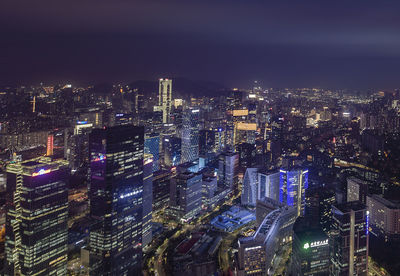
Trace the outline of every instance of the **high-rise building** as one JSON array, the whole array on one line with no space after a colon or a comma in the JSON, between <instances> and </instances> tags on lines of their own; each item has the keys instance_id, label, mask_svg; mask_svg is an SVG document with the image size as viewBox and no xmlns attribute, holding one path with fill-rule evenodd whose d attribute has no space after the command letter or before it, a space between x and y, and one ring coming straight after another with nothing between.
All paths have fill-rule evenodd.
<instances>
[{"instance_id":1,"label":"high-rise building","mask_svg":"<svg viewBox=\"0 0 400 276\"><path fill-rule=\"evenodd\" d=\"M222 186L223 186L230 189L230 190L234 190L238 189L237 184L238 186L238 169L239 157L237 153L231 152L225 152L220 155L219 158L218 163L219 161L218 168L218 180Z\"/></svg>"},{"instance_id":2,"label":"high-rise building","mask_svg":"<svg viewBox=\"0 0 400 276\"><path fill-rule=\"evenodd\" d=\"M200 110L191 108L185 111L183 119L182 138L182 163L194 161L198 159L199 155L199 114Z\"/></svg>"},{"instance_id":3,"label":"high-rise building","mask_svg":"<svg viewBox=\"0 0 400 276\"><path fill-rule=\"evenodd\" d=\"M295 208L286 206L274 210L268 213L262 221L253 236L241 238L238 241L239 246L238 251L238 275L252 275L257 276L266 275L270 275L274 271L270 271L276 256L276 251L284 245L291 241L292 237L292 230L296 217L296 212Z\"/></svg>"},{"instance_id":4,"label":"high-rise building","mask_svg":"<svg viewBox=\"0 0 400 276\"><path fill-rule=\"evenodd\" d=\"M165 166L170 167L174 167L178 166L181 162L182 145L182 141L181 138L171 136L167 138L167 137L163 139L164 160L164 162Z\"/></svg>"},{"instance_id":5,"label":"high-rise building","mask_svg":"<svg viewBox=\"0 0 400 276\"><path fill-rule=\"evenodd\" d=\"M146 134L145 137L144 148L144 152L153 156L153 166L152 171L154 172L159 170L160 168L160 135L157 133L152 133L150 134Z\"/></svg>"},{"instance_id":6,"label":"high-rise building","mask_svg":"<svg viewBox=\"0 0 400 276\"><path fill-rule=\"evenodd\" d=\"M280 183L280 171L278 170L260 170L258 174L259 192L259 199L262 199L263 197L267 197L277 201L279 201L279 195L280 191L279 187Z\"/></svg>"},{"instance_id":7,"label":"high-rise building","mask_svg":"<svg viewBox=\"0 0 400 276\"><path fill-rule=\"evenodd\" d=\"M308 275L321 276L329 275L330 257L329 239L320 226L303 217L298 217L293 227L292 259L291 275L296 276Z\"/></svg>"},{"instance_id":8,"label":"high-rise building","mask_svg":"<svg viewBox=\"0 0 400 276\"><path fill-rule=\"evenodd\" d=\"M170 211L173 216L183 221L187 221L191 219L199 214L201 210L202 198L202 174L198 173L184 172L179 174L171 180L170 207Z\"/></svg>"},{"instance_id":9,"label":"high-rise building","mask_svg":"<svg viewBox=\"0 0 400 276\"><path fill-rule=\"evenodd\" d=\"M292 168L287 170L283 169L280 170L280 184L279 201L286 204L290 206L295 206L297 210L297 215L301 217L304 213L305 207L305 191L308 187L308 170L300 168Z\"/></svg>"},{"instance_id":10,"label":"high-rise building","mask_svg":"<svg viewBox=\"0 0 400 276\"><path fill-rule=\"evenodd\" d=\"M321 225L322 229L327 233L330 229L332 222L332 211L331 213L332 206L336 201L335 196L335 192L319 188L313 189L307 189L306 194L306 208L305 213L307 218L311 218L313 222L317 225Z\"/></svg>"},{"instance_id":11,"label":"high-rise building","mask_svg":"<svg viewBox=\"0 0 400 276\"><path fill-rule=\"evenodd\" d=\"M368 276L368 262L369 216L365 205L358 201L353 201L333 206L332 208L333 216L333 222L331 232L333 241L331 258L332 268L331 275L337 276L346 275Z\"/></svg>"},{"instance_id":12,"label":"high-rise building","mask_svg":"<svg viewBox=\"0 0 400 276\"><path fill-rule=\"evenodd\" d=\"M6 231L5 251L6 255L5 268L5 275L67 275L68 218L68 192L67 183L69 175L68 163L64 161L54 161L49 158L41 157L35 159L12 163L7 166L7 176Z\"/></svg>"},{"instance_id":13,"label":"high-rise building","mask_svg":"<svg viewBox=\"0 0 400 276\"><path fill-rule=\"evenodd\" d=\"M170 79L160 79L159 82L159 105L162 109L162 121L165 125L165 123L169 123L170 119L170 115L172 102L171 103L172 95L172 80Z\"/></svg>"},{"instance_id":14,"label":"high-rise building","mask_svg":"<svg viewBox=\"0 0 400 276\"><path fill-rule=\"evenodd\" d=\"M370 226L372 228L371 232L376 235L385 239L386 240L398 240L400 237L400 204L396 201L392 201L382 197L378 195L371 195L367 197L367 201L366 205L368 206Z\"/></svg>"},{"instance_id":15,"label":"high-rise building","mask_svg":"<svg viewBox=\"0 0 400 276\"><path fill-rule=\"evenodd\" d=\"M157 211L166 207L169 205L170 195L170 187L171 171L167 170L159 170L153 174L153 211Z\"/></svg>"},{"instance_id":16,"label":"high-rise building","mask_svg":"<svg viewBox=\"0 0 400 276\"><path fill-rule=\"evenodd\" d=\"M147 245L151 242L152 238L152 220L153 188L152 182L153 174L153 155L144 153L143 177L143 213L142 236L142 243L143 247Z\"/></svg>"},{"instance_id":17,"label":"high-rise building","mask_svg":"<svg viewBox=\"0 0 400 276\"><path fill-rule=\"evenodd\" d=\"M347 180L347 200L348 202L353 201L359 201L363 203L364 204L366 204L366 199L368 192L368 182L362 180L355 177L349 177Z\"/></svg>"},{"instance_id":18,"label":"high-rise building","mask_svg":"<svg viewBox=\"0 0 400 276\"><path fill-rule=\"evenodd\" d=\"M90 186L89 190L90 214L94 222L90 230L89 248L90 252L90 275L136 275L141 272L143 208L143 168L144 128L130 125L112 127L93 130L89 138L90 166Z\"/></svg>"},{"instance_id":19,"label":"high-rise building","mask_svg":"<svg viewBox=\"0 0 400 276\"><path fill-rule=\"evenodd\" d=\"M257 199L259 199L257 195L258 193L258 183L257 179L258 173L258 169L256 168L247 168L244 176L243 181L241 199L241 204L244 205L251 205L255 206Z\"/></svg>"},{"instance_id":20,"label":"high-rise building","mask_svg":"<svg viewBox=\"0 0 400 276\"><path fill-rule=\"evenodd\" d=\"M256 168L247 168L243 180L241 202L244 205L251 205L255 207L257 200L261 200L266 197L270 198L274 200L279 200L279 193L280 175L280 171L268 171L260 170Z\"/></svg>"}]
</instances>

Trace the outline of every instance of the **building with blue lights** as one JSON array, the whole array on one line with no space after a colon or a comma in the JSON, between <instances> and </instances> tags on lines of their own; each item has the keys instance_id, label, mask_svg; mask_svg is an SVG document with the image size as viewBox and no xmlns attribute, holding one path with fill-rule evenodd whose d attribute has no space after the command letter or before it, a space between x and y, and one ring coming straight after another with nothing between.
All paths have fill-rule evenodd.
<instances>
[{"instance_id":1,"label":"building with blue lights","mask_svg":"<svg viewBox=\"0 0 400 276\"><path fill-rule=\"evenodd\" d=\"M296 207L298 216L302 216L304 214L305 206L305 192L308 187L308 170L297 167L286 170L287 169L280 169L279 196L279 201L288 205Z\"/></svg>"},{"instance_id":2,"label":"building with blue lights","mask_svg":"<svg viewBox=\"0 0 400 276\"><path fill-rule=\"evenodd\" d=\"M159 170L160 168L160 141L160 135L157 133L153 133L149 134L146 134L145 136L144 149L144 153L153 155L153 166L152 171L154 172Z\"/></svg>"},{"instance_id":3,"label":"building with blue lights","mask_svg":"<svg viewBox=\"0 0 400 276\"><path fill-rule=\"evenodd\" d=\"M90 203L90 215L93 220L93 224L90 230L89 240L90 260L90 275L137 275L141 272L142 254L143 197L144 133L144 128L130 125L112 127L93 130L89 137L90 167L90 186L88 191Z\"/></svg>"}]
</instances>

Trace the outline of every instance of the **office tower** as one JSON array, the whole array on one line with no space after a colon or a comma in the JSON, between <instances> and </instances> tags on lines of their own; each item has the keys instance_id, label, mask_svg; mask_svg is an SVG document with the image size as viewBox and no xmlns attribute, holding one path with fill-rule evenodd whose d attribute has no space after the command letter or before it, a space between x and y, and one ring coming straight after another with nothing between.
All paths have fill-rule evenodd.
<instances>
[{"instance_id":1,"label":"office tower","mask_svg":"<svg viewBox=\"0 0 400 276\"><path fill-rule=\"evenodd\" d=\"M152 220L153 188L152 182L153 174L153 156L150 154L144 154L143 177L143 210L142 243L143 247L147 245L151 242L152 238Z\"/></svg>"},{"instance_id":2,"label":"office tower","mask_svg":"<svg viewBox=\"0 0 400 276\"><path fill-rule=\"evenodd\" d=\"M89 137L90 165L90 186L89 190L90 214L94 222L90 232L89 249L91 254L90 275L136 275L141 271L143 203L143 166L144 128L127 125L93 130Z\"/></svg>"},{"instance_id":3,"label":"office tower","mask_svg":"<svg viewBox=\"0 0 400 276\"><path fill-rule=\"evenodd\" d=\"M174 167L178 166L181 162L182 142L181 138L170 136L172 137L167 137L163 139L164 158L164 162L165 166L170 167Z\"/></svg>"},{"instance_id":4,"label":"office tower","mask_svg":"<svg viewBox=\"0 0 400 276\"><path fill-rule=\"evenodd\" d=\"M305 207L305 191L308 187L308 170L303 169L294 167L294 168L288 170L282 169L280 171L280 188L279 201L286 204L290 206L295 206L297 210L297 215L301 217L304 213Z\"/></svg>"},{"instance_id":5,"label":"office tower","mask_svg":"<svg viewBox=\"0 0 400 276\"><path fill-rule=\"evenodd\" d=\"M277 201L279 201L280 187L280 171L278 170L260 170L258 173L258 181L259 185L258 194L258 199L262 199L263 197L267 197Z\"/></svg>"},{"instance_id":6,"label":"office tower","mask_svg":"<svg viewBox=\"0 0 400 276\"><path fill-rule=\"evenodd\" d=\"M399 221L400 215L400 203L396 201L389 200L379 195L371 195L367 197L367 201L366 205L368 206L370 227L372 228L371 232L376 235L383 238L387 241L394 240L398 240L400 237L400 225Z\"/></svg>"},{"instance_id":7,"label":"office tower","mask_svg":"<svg viewBox=\"0 0 400 276\"><path fill-rule=\"evenodd\" d=\"M158 211L168 206L169 206L170 196L170 187L171 171L169 170L159 170L153 174L153 209L154 211Z\"/></svg>"},{"instance_id":8,"label":"office tower","mask_svg":"<svg viewBox=\"0 0 400 276\"><path fill-rule=\"evenodd\" d=\"M332 211L331 213L332 206L336 201L335 196L335 192L319 188L313 189L306 189L306 206L305 213L307 218L311 218L314 223L321 226L323 230L327 233L330 229L332 222Z\"/></svg>"},{"instance_id":9,"label":"office tower","mask_svg":"<svg viewBox=\"0 0 400 276\"><path fill-rule=\"evenodd\" d=\"M332 271L331 275L339 276L344 275L349 275L368 276L368 242L369 238L368 227L368 213L365 205L358 201L353 201L342 204L332 206L333 215L332 234L333 239L331 259L332 267Z\"/></svg>"},{"instance_id":10,"label":"office tower","mask_svg":"<svg viewBox=\"0 0 400 276\"><path fill-rule=\"evenodd\" d=\"M292 207L281 207L272 211L266 215L257 229L253 236L241 238L238 241L238 275L272 275L271 267L276 256L276 251L283 246L291 241L292 230L296 217L296 209Z\"/></svg>"},{"instance_id":11,"label":"office tower","mask_svg":"<svg viewBox=\"0 0 400 276\"><path fill-rule=\"evenodd\" d=\"M267 275L266 262L266 250L265 246L262 242L255 240L251 239L245 242L243 240L238 242L240 245L238 253L238 271L239 271L238 275L252 275L256 276Z\"/></svg>"},{"instance_id":12,"label":"office tower","mask_svg":"<svg viewBox=\"0 0 400 276\"><path fill-rule=\"evenodd\" d=\"M239 159L238 154L237 154L233 152L224 152L226 153L222 153L219 157L218 164L218 180L220 184L224 187L228 188L232 191L238 189L237 184L238 186L238 165Z\"/></svg>"},{"instance_id":13,"label":"office tower","mask_svg":"<svg viewBox=\"0 0 400 276\"><path fill-rule=\"evenodd\" d=\"M204 155L208 153L213 151L215 142L215 136L213 130L207 129L205 130L200 130L199 135L199 153L202 155Z\"/></svg>"},{"instance_id":14,"label":"office tower","mask_svg":"<svg viewBox=\"0 0 400 276\"><path fill-rule=\"evenodd\" d=\"M172 80L168 79L160 79L159 82L159 106L161 107L162 111L162 121L165 125L165 123L169 123L170 119L171 106L172 92Z\"/></svg>"},{"instance_id":15,"label":"office tower","mask_svg":"<svg viewBox=\"0 0 400 276\"><path fill-rule=\"evenodd\" d=\"M67 140L65 152L65 158L69 161L69 165L71 169L76 170L82 166L89 163L89 135L92 130L92 124L82 121L78 121L74 128L73 133L66 133Z\"/></svg>"},{"instance_id":16,"label":"office tower","mask_svg":"<svg viewBox=\"0 0 400 276\"><path fill-rule=\"evenodd\" d=\"M182 138L182 163L194 161L198 159L199 155L199 109L190 108L185 111L183 119Z\"/></svg>"},{"instance_id":17,"label":"office tower","mask_svg":"<svg viewBox=\"0 0 400 276\"><path fill-rule=\"evenodd\" d=\"M310 220L299 216L293 226L292 260L291 275L296 276L308 275L321 276L329 275L330 253L329 241L328 237L319 225L311 222Z\"/></svg>"},{"instance_id":18,"label":"office tower","mask_svg":"<svg viewBox=\"0 0 400 276\"><path fill-rule=\"evenodd\" d=\"M257 199L260 199L257 197L258 187L258 177L257 179L258 173L258 169L256 168L247 168L244 176L243 181L241 199L241 204L244 205L250 205L255 206Z\"/></svg>"},{"instance_id":19,"label":"office tower","mask_svg":"<svg viewBox=\"0 0 400 276\"><path fill-rule=\"evenodd\" d=\"M213 200L215 195L217 191L217 177L207 176L204 175L202 181L202 204L205 209L209 206L214 204Z\"/></svg>"},{"instance_id":20,"label":"office tower","mask_svg":"<svg viewBox=\"0 0 400 276\"><path fill-rule=\"evenodd\" d=\"M145 153L153 155L153 167L152 171L154 172L159 170L160 168L160 135L157 133L153 133L145 135L144 150Z\"/></svg>"},{"instance_id":21,"label":"office tower","mask_svg":"<svg viewBox=\"0 0 400 276\"><path fill-rule=\"evenodd\" d=\"M239 154L239 166L243 168L252 167L256 166L256 155L257 151L256 146L255 144L246 143L242 143L237 146L237 151Z\"/></svg>"},{"instance_id":22,"label":"office tower","mask_svg":"<svg viewBox=\"0 0 400 276\"><path fill-rule=\"evenodd\" d=\"M200 130L199 145L199 151L201 155L205 155L208 153L212 153L210 152L217 153L224 149L225 131L221 128L214 128L212 129Z\"/></svg>"},{"instance_id":23,"label":"office tower","mask_svg":"<svg viewBox=\"0 0 400 276\"><path fill-rule=\"evenodd\" d=\"M179 174L171 180L170 209L171 213L175 218L179 219L184 222L189 221L200 213L201 209L202 199L202 174L189 172L185 172Z\"/></svg>"},{"instance_id":24,"label":"office tower","mask_svg":"<svg viewBox=\"0 0 400 276\"><path fill-rule=\"evenodd\" d=\"M347 200L348 202L353 201L359 201L363 203L364 204L366 204L366 199L368 192L368 182L362 180L355 177L349 177L347 180Z\"/></svg>"},{"instance_id":25,"label":"office tower","mask_svg":"<svg viewBox=\"0 0 400 276\"><path fill-rule=\"evenodd\" d=\"M7 175L6 228L5 252L6 256L5 267L5 275L67 275L68 218L68 192L67 183L69 175L68 163L64 161L53 161L47 157L41 157L35 159L12 163L7 166Z\"/></svg>"}]
</instances>

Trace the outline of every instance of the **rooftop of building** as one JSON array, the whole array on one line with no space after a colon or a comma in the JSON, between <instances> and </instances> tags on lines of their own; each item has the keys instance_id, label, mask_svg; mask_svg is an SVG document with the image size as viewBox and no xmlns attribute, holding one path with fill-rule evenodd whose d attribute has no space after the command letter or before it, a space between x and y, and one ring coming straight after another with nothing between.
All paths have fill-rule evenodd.
<instances>
[{"instance_id":1,"label":"rooftop of building","mask_svg":"<svg viewBox=\"0 0 400 276\"><path fill-rule=\"evenodd\" d=\"M359 201L353 201L344 203L340 204L336 204L332 206L343 213L347 213L351 211L351 210L356 211L364 210L367 208L366 205Z\"/></svg>"},{"instance_id":2,"label":"rooftop of building","mask_svg":"<svg viewBox=\"0 0 400 276\"><path fill-rule=\"evenodd\" d=\"M387 199L380 195L374 194L369 196L373 198L373 199L379 202L387 207L391 209L400 209L400 201L396 200L393 200Z\"/></svg>"},{"instance_id":3,"label":"rooftop of building","mask_svg":"<svg viewBox=\"0 0 400 276\"><path fill-rule=\"evenodd\" d=\"M7 172L16 173L21 173L21 169L23 175L30 176L36 176L46 174L61 167L65 167L68 166L68 162L64 160L56 159L50 157L46 157L42 156L40 157L23 161L22 162L14 161L7 165Z\"/></svg>"}]
</instances>

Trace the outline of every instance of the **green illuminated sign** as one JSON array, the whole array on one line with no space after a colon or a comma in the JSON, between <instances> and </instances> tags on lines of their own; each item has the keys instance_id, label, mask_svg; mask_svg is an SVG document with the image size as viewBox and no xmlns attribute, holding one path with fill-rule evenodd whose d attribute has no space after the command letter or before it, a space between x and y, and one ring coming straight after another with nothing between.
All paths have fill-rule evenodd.
<instances>
[{"instance_id":1,"label":"green illuminated sign","mask_svg":"<svg viewBox=\"0 0 400 276\"><path fill-rule=\"evenodd\" d=\"M303 247L304 249L308 249L310 247L309 243L305 243Z\"/></svg>"}]
</instances>

